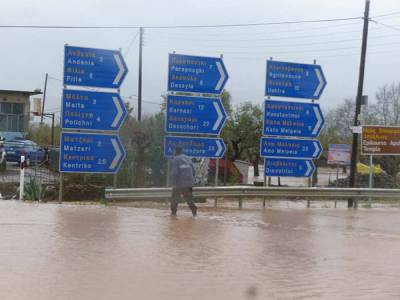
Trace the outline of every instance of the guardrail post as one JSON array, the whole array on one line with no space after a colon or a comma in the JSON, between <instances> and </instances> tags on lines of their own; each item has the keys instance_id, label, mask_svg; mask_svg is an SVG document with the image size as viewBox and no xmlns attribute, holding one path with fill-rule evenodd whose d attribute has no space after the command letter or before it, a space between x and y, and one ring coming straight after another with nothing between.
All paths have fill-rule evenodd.
<instances>
[{"instance_id":1,"label":"guardrail post","mask_svg":"<svg viewBox=\"0 0 400 300\"><path fill-rule=\"evenodd\" d=\"M216 198L215 196L214 203L214 208L217 208L218 200L217 196Z\"/></svg>"},{"instance_id":2,"label":"guardrail post","mask_svg":"<svg viewBox=\"0 0 400 300\"><path fill-rule=\"evenodd\" d=\"M238 202L239 206L239 209L242 209L243 205L243 199L241 196L239 199L239 204Z\"/></svg>"},{"instance_id":3,"label":"guardrail post","mask_svg":"<svg viewBox=\"0 0 400 300\"><path fill-rule=\"evenodd\" d=\"M263 208L267 207L266 206L266 200L264 196L263 201Z\"/></svg>"}]
</instances>

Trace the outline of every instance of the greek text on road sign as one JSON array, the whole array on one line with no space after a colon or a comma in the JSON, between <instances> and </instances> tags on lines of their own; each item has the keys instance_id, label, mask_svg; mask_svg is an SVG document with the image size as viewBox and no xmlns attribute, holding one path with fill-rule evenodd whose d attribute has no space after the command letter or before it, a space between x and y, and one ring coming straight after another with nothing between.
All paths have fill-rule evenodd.
<instances>
[{"instance_id":1,"label":"greek text on road sign","mask_svg":"<svg viewBox=\"0 0 400 300\"><path fill-rule=\"evenodd\" d=\"M226 119L226 114L220 98L206 98L182 96L168 95L167 99L166 120L166 132L171 133L181 133L204 134L213 134L218 135L221 131Z\"/></svg>"},{"instance_id":2,"label":"greek text on road sign","mask_svg":"<svg viewBox=\"0 0 400 300\"><path fill-rule=\"evenodd\" d=\"M277 177L309 177L313 174L315 170L315 166L312 160L291 159L275 158L266 158L265 161L264 171L266 176Z\"/></svg>"},{"instance_id":3,"label":"greek text on road sign","mask_svg":"<svg viewBox=\"0 0 400 300\"><path fill-rule=\"evenodd\" d=\"M261 137L261 150L260 152L262 157L279 157L292 158L309 159L318 158L321 154L323 149L321 143L317 140L295 139L291 139L268 137Z\"/></svg>"},{"instance_id":4,"label":"greek text on road sign","mask_svg":"<svg viewBox=\"0 0 400 300\"><path fill-rule=\"evenodd\" d=\"M222 158L225 152L226 148L223 139L219 138L204 138L194 137L172 136L166 136L164 144L164 152L165 156L173 156L176 147L182 147L183 153L191 157L214 158Z\"/></svg>"},{"instance_id":5,"label":"greek text on road sign","mask_svg":"<svg viewBox=\"0 0 400 300\"><path fill-rule=\"evenodd\" d=\"M211 57L194 56L175 54L169 54L168 91L175 91L196 93L217 94L221 94L228 79L228 74L221 58Z\"/></svg>"},{"instance_id":6,"label":"greek text on road sign","mask_svg":"<svg viewBox=\"0 0 400 300\"><path fill-rule=\"evenodd\" d=\"M289 97L311 99L319 99L327 83L324 76L322 69L319 65L311 64L302 64L267 60L267 71L265 92L265 96L270 96Z\"/></svg>"},{"instance_id":7,"label":"greek text on road sign","mask_svg":"<svg viewBox=\"0 0 400 300\"><path fill-rule=\"evenodd\" d=\"M63 172L86 173L117 173L125 157L125 151L118 135L108 134L72 133L72 132L61 132L60 161L60 171Z\"/></svg>"},{"instance_id":8,"label":"greek text on road sign","mask_svg":"<svg viewBox=\"0 0 400 300\"><path fill-rule=\"evenodd\" d=\"M69 46L65 46L64 63L64 85L82 86L86 86L106 88L112 88L116 89L120 87L128 71L127 67L120 52L121 51L89 48Z\"/></svg>"},{"instance_id":9,"label":"greek text on road sign","mask_svg":"<svg viewBox=\"0 0 400 300\"><path fill-rule=\"evenodd\" d=\"M324 120L322 112L318 104L295 102L291 102L270 100L266 100L264 110L264 122L263 135L280 136L290 136L314 138L318 136L324 124Z\"/></svg>"},{"instance_id":10,"label":"greek text on road sign","mask_svg":"<svg viewBox=\"0 0 400 300\"><path fill-rule=\"evenodd\" d=\"M65 89L63 92L62 113L62 125L63 129L89 130L118 131L122 124L127 114L126 108L119 94L115 93L109 93L88 91L76 90L69 90Z\"/></svg>"}]
</instances>

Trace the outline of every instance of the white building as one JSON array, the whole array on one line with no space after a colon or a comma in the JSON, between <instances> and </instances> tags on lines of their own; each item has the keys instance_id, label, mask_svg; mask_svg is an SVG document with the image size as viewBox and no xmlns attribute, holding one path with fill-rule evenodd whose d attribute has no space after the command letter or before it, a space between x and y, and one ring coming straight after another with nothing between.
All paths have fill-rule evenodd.
<instances>
[{"instance_id":1,"label":"white building","mask_svg":"<svg viewBox=\"0 0 400 300\"><path fill-rule=\"evenodd\" d=\"M0 90L0 136L6 137L6 140L25 137L28 131L30 119L30 97L36 95L42 94L40 90L30 91L1 90Z\"/></svg>"}]
</instances>

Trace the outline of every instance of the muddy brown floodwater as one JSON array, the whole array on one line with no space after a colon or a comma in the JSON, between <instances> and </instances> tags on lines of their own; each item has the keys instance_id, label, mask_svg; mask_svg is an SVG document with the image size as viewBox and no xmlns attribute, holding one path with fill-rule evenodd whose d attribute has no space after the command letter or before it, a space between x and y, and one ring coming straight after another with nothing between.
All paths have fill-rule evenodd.
<instances>
[{"instance_id":1,"label":"muddy brown floodwater","mask_svg":"<svg viewBox=\"0 0 400 300\"><path fill-rule=\"evenodd\" d=\"M31 204L14 201L0 201L0 299L85 299L136 299L140 300L153 299L173 300L188 299L310 299L314 298L337 299L400 299L400 211L396 208L364 209L355 210L339 209L249 209L240 211L235 209L201 209L197 218L193 219L187 210L180 210L177 218L170 218L167 208L142 208L88 205Z\"/></svg>"}]
</instances>

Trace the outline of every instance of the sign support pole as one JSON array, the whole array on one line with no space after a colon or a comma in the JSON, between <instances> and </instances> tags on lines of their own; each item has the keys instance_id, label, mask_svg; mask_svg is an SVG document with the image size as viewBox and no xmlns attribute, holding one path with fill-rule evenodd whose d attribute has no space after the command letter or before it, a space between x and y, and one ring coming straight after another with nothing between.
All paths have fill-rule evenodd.
<instances>
[{"instance_id":1,"label":"sign support pole","mask_svg":"<svg viewBox=\"0 0 400 300\"><path fill-rule=\"evenodd\" d=\"M219 169L219 158L216 158L215 171L215 186L218 186Z\"/></svg>"},{"instance_id":2,"label":"sign support pole","mask_svg":"<svg viewBox=\"0 0 400 300\"><path fill-rule=\"evenodd\" d=\"M61 204L63 200L63 185L64 175L61 171L59 181L59 203Z\"/></svg>"},{"instance_id":3,"label":"sign support pole","mask_svg":"<svg viewBox=\"0 0 400 300\"><path fill-rule=\"evenodd\" d=\"M337 163L336 168L336 187L338 187L339 173L339 166Z\"/></svg>"},{"instance_id":4,"label":"sign support pole","mask_svg":"<svg viewBox=\"0 0 400 300\"><path fill-rule=\"evenodd\" d=\"M336 187L338 187L339 173L339 164L336 164ZM337 208L337 201L335 198L334 204L334 208Z\"/></svg>"},{"instance_id":5,"label":"sign support pole","mask_svg":"<svg viewBox=\"0 0 400 300\"><path fill-rule=\"evenodd\" d=\"M359 119L358 119L361 109L362 96L363 92L364 78L366 59L367 48L368 36L369 14L370 4L370 0L366 0L365 5L364 21L363 32L362 45L360 63L359 78L357 94L356 103L356 108L354 120L354 126L359 126ZM358 153L358 133L354 132L353 131L352 152L349 185L352 189L355 185L356 168ZM348 200L348 208L354 207L355 202L352 198Z\"/></svg>"},{"instance_id":6,"label":"sign support pole","mask_svg":"<svg viewBox=\"0 0 400 300\"><path fill-rule=\"evenodd\" d=\"M166 180L166 187L170 187L170 169L171 161L169 157L167 160L167 165Z\"/></svg>"},{"instance_id":7,"label":"sign support pole","mask_svg":"<svg viewBox=\"0 0 400 300\"><path fill-rule=\"evenodd\" d=\"M113 173L113 188L117 188L118 183L118 179L117 174L116 172L114 175Z\"/></svg>"},{"instance_id":8,"label":"sign support pole","mask_svg":"<svg viewBox=\"0 0 400 300\"><path fill-rule=\"evenodd\" d=\"M373 157L371 154L369 157L369 188L373 188Z\"/></svg>"},{"instance_id":9,"label":"sign support pole","mask_svg":"<svg viewBox=\"0 0 400 300\"><path fill-rule=\"evenodd\" d=\"M373 155L370 155L369 158L369 188L373 189ZM371 198L370 198L369 199L370 204L372 200Z\"/></svg>"}]
</instances>

